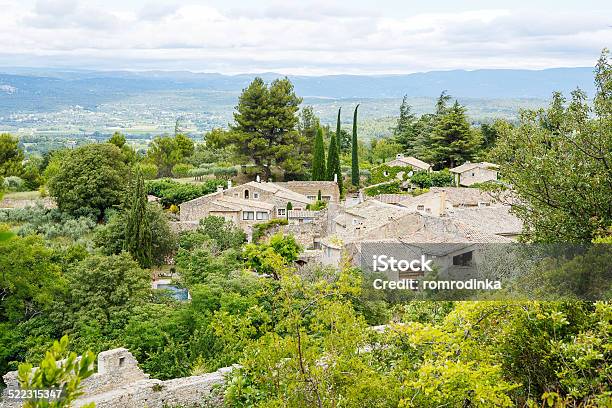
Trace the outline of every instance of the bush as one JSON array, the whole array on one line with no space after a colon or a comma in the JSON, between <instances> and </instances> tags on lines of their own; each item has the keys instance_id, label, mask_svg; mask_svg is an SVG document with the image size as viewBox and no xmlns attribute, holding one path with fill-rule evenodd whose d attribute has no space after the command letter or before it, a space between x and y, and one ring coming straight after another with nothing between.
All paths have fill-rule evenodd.
<instances>
[{"instance_id":1,"label":"bush","mask_svg":"<svg viewBox=\"0 0 612 408\"><path fill-rule=\"evenodd\" d=\"M401 186L401 181L399 180L394 181L369 187L364 190L367 196L376 196L382 194L393 194L402 193Z\"/></svg>"},{"instance_id":2,"label":"bush","mask_svg":"<svg viewBox=\"0 0 612 408\"><path fill-rule=\"evenodd\" d=\"M412 184L416 185L421 188L439 187L452 186L454 178L452 174L448 169L445 169L440 171L430 173L425 171L421 171L414 173L410 180Z\"/></svg>"},{"instance_id":3,"label":"bush","mask_svg":"<svg viewBox=\"0 0 612 408\"><path fill-rule=\"evenodd\" d=\"M213 168L212 170L213 174L216 178L229 179L229 178L237 176L238 172L238 170L234 167L219 167L217 168Z\"/></svg>"},{"instance_id":4,"label":"bush","mask_svg":"<svg viewBox=\"0 0 612 408\"><path fill-rule=\"evenodd\" d=\"M9 191L23 191L24 185L25 184L23 179L17 176L9 176L4 178L4 187Z\"/></svg>"},{"instance_id":5,"label":"bush","mask_svg":"<svg viewBox=\"0 0 612 408\"><path fill-rule=\"evenodd\" d=\"M146 187L147 193L159 197L161 202L164 207L168 207L173 204L178 205L182 203L216 191L217 187L225 185L225 181L215 179L207 180L200 184L192 184L182 183L169 179L160 179L146 182Z\"/></svg>"},{"instance_id":6,"label":"bush","mask_svg":"<svg viewBox=\"0 0 612 408\"><path fill-rule=\"evenodd\" d=\"M42 235L47 239L52 239L60 237L67 237L76 241L93 231L96 225L95 219L83 216L76 218L57 209L47 209L39 205L39 206L20 209L9 209L0 211L0 223L21 224L17 232L21 236L33 234L38 234Z\"/></svg>"},{"instance_id":7,"label":"bush","mask_svg":"<svg viewBox=\"0 0 612 408\"><path fill-rule=\"evenodd\" d=\"M375 184L395 180L398 174L403 172L402 180L406 180L408 173L413 169L408 166L389 166L385 164L381 164L371 170L371 182Z\"/></svg>"},{"instance_id":8,"label":"bush","mask_svg":"<svg viewBox=\"0 0 612 408\"><path fill-rule=\"evenodd\" d=\"M158 173L158 168L155 164L151 163L140 163L138 166L142 175L145 180L151 180L156 178Z\"/></svg>"},{"instance_id":9,"label":"bush","mask_svg":"<svg viewBox=\"0 0 612 408\"><path fill-rule=\"evenodd\" d=\"M193 169L193 165L185 163L179 163L175 165L174 165L172 169L172 174L176 177L182 178L183 177L187 177L189 174L189 170Z\"/></svg>"},{"instance_id":10,"label":"bush","mask_svg":"<svg viewBox=\"0 0 612 408\"><path fill-rule=\"evenodd\" d=\"M253 225L252 240L253 242L257 242L266 235L268 231L279 226L288 224L288 220L285 218L280 218L276 219L273 219L263 223L258 223Z\"/></svg>"}]
</instances>

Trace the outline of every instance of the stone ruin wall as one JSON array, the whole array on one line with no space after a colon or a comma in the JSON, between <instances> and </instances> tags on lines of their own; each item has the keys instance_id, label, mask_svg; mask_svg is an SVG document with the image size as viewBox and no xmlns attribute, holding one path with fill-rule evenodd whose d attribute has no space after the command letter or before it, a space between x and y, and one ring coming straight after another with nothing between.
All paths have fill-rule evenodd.
<instances>
[{"instance_id":1,"label":"stone ruin wall","mask_svg":"<svg viewBox=\"0 0 612 408\"><path fill-rule=\"evenodd\" d=\"M206 405L208 407L223 407L222 389L227 375L234 367L226 367L212 373L163 381L151 378L138 367L138 363L131 353L125 348L119 348L102 352L98 356L98 363L97 372L82 382L83 395L72 405L76 408L81 407L91 402L95 403L96 408L139 408L194 407ZM3 378L8 388L18 388L17 371L8 372ZM21 403L3 398L0 402L0 408L19 408Z\"/></svg>"}]
</instances>

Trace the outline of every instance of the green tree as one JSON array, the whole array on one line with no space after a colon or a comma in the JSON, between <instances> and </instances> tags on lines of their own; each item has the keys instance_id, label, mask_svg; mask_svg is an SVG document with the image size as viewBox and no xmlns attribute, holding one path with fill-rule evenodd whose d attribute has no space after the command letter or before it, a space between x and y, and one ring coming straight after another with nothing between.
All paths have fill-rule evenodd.
<instances>
[{"instance_id":1,"label":"green tree","mask_svg":"<svg viewBox=\"0 0 612 408\"><path fill-rule=\"evenodd\" d=\"M114 145L121 149L125 146L126 142L126 136L121 133L117 131L113 133L113 135L109 138L108 143L109 143Z\"/></svg>"},{"instance_id":2,"label":"green tree","mask_svg":"<svg viewBox=\"0 0 612 408\"><path fill-rule=\"evenodd\" d=\"M396 154L401 153L402 147L389 138L384 139L373 139L371 144L372 146L372 155L374 159L377 163L384 163L391 158L395 158Z\"/></svg>"},{"instance_id":3,"label":"green tree","mask_svg":"<svg viewBox=\"0 0 612 408\"><path fill-rule=\"evenodd\" d=\"M151 265L163 265L167 256L175 251L177 238L175 234L171 231L168 220L166 215L160 206L154 203L147 203L146 208L146 222L141 223L148 225L151 242ZM120 254L127 247L126 228L128 220L128 212L124 209L111 215L106 225L100 226L96 229L93 240L96 246L98 246L105 255Z\"/></svg>"},{"instance_id":4,"label":"green tree","mask_svg":"<svg viewBox=\"0 0 612 408\"><path fill-rule=\"evenodd\" d=\"M75 400L84 393L81 390L81 381L94 374L95 358L93 353L87 352L78 358L74 352L68 352L68 337L64 336L59 342L55 341L37 368L33 368L31 364L27 363L20 364L18 370L18 378L21 390L61 390L60 398L38 399L25 400L23 408L69 408ZM95 404L91 403L83 406L85 408L94 408Z\"/></svg>"},{"instance_id":5,"label":"green tree","mask_svg":"<svg viewBox=\"0 0 612 408\"><path fill-rule=\"evenodd\" d=\"M22 238L12 235L7 235L7 239L0 243L0 322L10 322L14 324L24 321L49 310L55 300L61 298L65 284L60 267L53 259L53 251L46 247L42 237L37 235L30 235Z\"/></svg>"},{"instance_id":6,"label":"green tree","mask_svg":"<svg viewBox=\"0 0 612 408\"><path fill-rule=\"evenodd\" d=\"M121 150L112 144L105 143L88 145L78 148L62 156L60 165L56 172L49 181L48 185L50 193L56 200L59 209L73 215L93 214L101 219L107 208L120 204L126 187L126 176L127 171Z\"/></svg>"},{"instance_id":7,"label":"green tree","mask_svg":"<svg viewBox=\"0 0 612 408\"><path fill-rule=\"evenodd\" d=\"M272 165L276 165L288 172L301 171L304 164L304 159L301 155L303 139L296 129L298 122L297 112L302 99L296 96L292 83L286 78L274 80L268 87L259 76L242 92L234 116L234 123L231 127L231 131L212 133L207 136L207 143L217 146L232 145L239 159L248 159L263 170L265 179L270 178Z\"/></svg>"},{"instance_id":8,"label":"green tree","mask_svg":"<svg viewBox=\"0 0 612 408\"><path fill-rule=\"evenodd\" d=\"M158 167L158 177L168 177L172 175L172 170L175 165L183 162L193 154L195 149L193 141L188 137L179 133L176 137L166 136L159 136L154 138L147 152L147 160Z\"/></svg>"},{"instance_id":9,"label":"green tree","mask_svg":"<svg viewBox=\"0 0 612 408\"><path fill-rule=\"evenodd\" d=\"M328 151L327 164L327 179L332 181L337 178L338 185L341 192L342 192L342 184L343 180L342 176L340 160L340 152L338 144L338 135L340 135L340 120L341 108L339 108L338 113L336 132L335 134L332 134Z\"/></svg>"},{"instance_id":10,"label":"green tree","mask_svg":"<svg viewBox=\"0 0 612 408\"><path fill-rule=\"evenodd\" d=\"M319 181L328 179L327 178L325 159L325 148L323 138L323 131L320 126L317 130L314 147L313 159L312 168L312 180Z\"/></svg>"},{"instance_id":11,"label":"green tree","mask_svg":"<svg viewBox=\"0 0 612 408\"><path fill-rule=\"evenodd\" d=\"M417 132L416 125L417 117L411 112L412 108L407 101L407 95L405 95L400 106L400 113L396 125L393 129L393 134L395 142L401 145L404 151L410 154L414 154L414 150L417 144Z\"/></svg>"},{"instance_id":12,"label":"green tree","mask_svg":"<svg viewBox=\"0 0 612 408\"><path fill-rule=\"evenodd\" d=\"M24 158L23 150L19 146L19 140L11 135L3 132L0 136L0 176L21 176L22 170L22 165Z\"/></svg>"},{"instance_id":13,"label":"green tree","mask_svg":"<svg viewBox=\"0 0 612 408\"><path fill-rule=\"evenodd\" d=\"M608 59L609 52L604 49L595 69L596 94L591 107L586 96L581 90L574 91L569 103L558 93L554 94L549 108L545 110L522 112L518 126L501 129L492 157L500 164L500 172L519 197L514 204L515 213L524 221L524 232L528 240L547 242L589 242L594 238L605 233L612 224L612 208L609 201L612 196L612 95L612 68Z\"/></svg>"},{"instance_id":14,"label":"green tree","mask_svg":"<svg viewBox=\"0 0 612 408\"><path fill-rule=\"evenodd\" d=\"M116 324L120 321L126 321L134 307L143 304L147 299L150 293L150 273L140 268L137 262L132 259L128 253L124 252L118 255L105 256L101 255L91 255L80 262L68 271L67 276L69 283L70 300L69 305L73 310L78 327L99 327L103 329L100 335L108 335L104 330L112 330L112 324Z\"/></svg>"},{"instance_id":15,"label":"green tree","mask_svg":"<svg viewBox=\"0 0 612 408\"><path fill-rule=\"evenodd\" d=\"M354 186L359 187L360 182L359 163L358 145L357 128L357 111L360 104L357 104L354 111L353 122L353 127L352 140L351 147L352 153L351 160L352 158L351 175L351 181Z\"/></svg>"},{"instance_id":16,"label":"green tree","mask_svg":"<svg viewBox=\"0 0 612 408\"><path fill-rule=\"evenodd\" d=\"M456 101L451 108L446 108L444 113L437 118L436 124L430 138L432 152L434 160L439 167L454 167L463 162L473 159L480 145L475 133L473 132L467 119L465 108Z\"/></svg>"},{"instance_id":17,"label":"green tree","mask_svg":"<svg viewBox=\"0 0 612 408\"><path fill-rule=\"evenodd\" d=\"M125 230L123 245L124 250L130 253L135 260L144 268L150 267L152 263L152 237L147 212L147 196L144 185L144 181L141 173L136 171L131 185L125 210L126 217Z\"/></svg>"}]
</instances>

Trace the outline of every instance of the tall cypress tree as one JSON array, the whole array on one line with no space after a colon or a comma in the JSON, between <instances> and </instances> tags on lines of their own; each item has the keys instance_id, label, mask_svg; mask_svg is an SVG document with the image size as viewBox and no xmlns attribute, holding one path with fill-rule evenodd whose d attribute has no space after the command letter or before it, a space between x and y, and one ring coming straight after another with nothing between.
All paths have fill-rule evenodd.
<instances>
[{"instance_id":1,"label":"tall cypress tree","mask_svg":"<svg viewBox=\"0 0 612 408\"><path fill-rule=\"evenodd\" d=\"M312 180L317 181L325 180L327 178L325 158L325 150L323 138L323 132L321 127L318 127L314 145L312 168Z\"/></svg>"},{"instance_id":2,"label":"tall cypress tree","mask_svg":"<svg viewBox=\"0 0 612 408\"><path fill-rule=\"evenodd\" d=\"M352 142L351 146L352 154L351 180L352 184L358 188L360 182L359 171L358 145L357 134L357 115L359 104L357 104L354 111L353 124Z\"/></svg>"},{"instance_id":3,"label":"tall cypress tree","mask_svg":"<svg viewBox=\"0 0 612 408\"><path fill-rule=\"evenodd\" d=\"M334 176L337 175L339 189L342 193L342 177L340 161L340 151L338 143L339 143L340 131L340 119L341 107L338 112L337 130L336 134L332 134L329 148L328 153L327 172L327 176L328 180L334 180Z\"/></svg>"},{"instance_id":4,"label":"tall cypress tree","mask_svg":"<svg viewBox=\"0 0 612 408\"><path fill-rule=\"evenodd\" d=\"M126 216L125 234L124 249L129 252L136 261L144 268L150 267L152 262L152 237L147 214L147 196L144 184L144 179L139 169L135 173L127 200L127 204L125 208Z\"/></svg>"}]
</instances>

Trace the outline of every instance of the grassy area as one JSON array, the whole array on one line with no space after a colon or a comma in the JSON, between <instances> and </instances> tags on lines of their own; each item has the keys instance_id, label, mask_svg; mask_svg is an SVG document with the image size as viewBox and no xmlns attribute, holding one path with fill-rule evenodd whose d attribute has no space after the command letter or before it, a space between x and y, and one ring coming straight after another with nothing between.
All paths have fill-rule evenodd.
<instances>
[{"instance_id":1,"label":"grassy area","mask_svg":"<svg viewBox=\"0 0 612 408\"><path fill-rule=\"evenodd\" d=\"M27 191L25 192L19 192L5 193L3 197L8 199L27 200L33 200L39 198L40 198L40 192L38 191Z\"/></svg>"}]
</instances>

